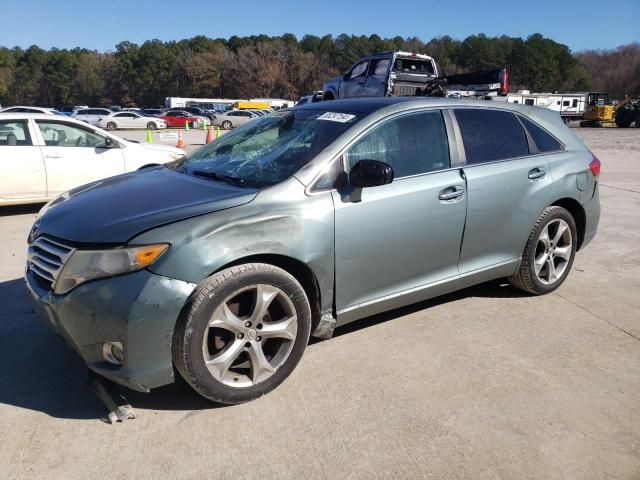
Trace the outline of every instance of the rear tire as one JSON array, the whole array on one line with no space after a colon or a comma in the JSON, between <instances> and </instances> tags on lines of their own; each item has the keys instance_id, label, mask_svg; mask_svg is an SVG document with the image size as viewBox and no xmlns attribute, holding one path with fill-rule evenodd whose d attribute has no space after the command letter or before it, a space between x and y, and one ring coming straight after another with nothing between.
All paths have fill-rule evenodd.
<instances>
[{"instance_id":1,"label":"rear tire","mask_svg":"<svg viewBox=\"0 0 640 480\"><path fill-rule=\"evenodd\" d=\"M537 295L549 293L558 288L565 280L574 261L577 244L577 234L575 222L571 214L564 208L557 206L552 206L546 208L537 221L526 243L518 271L508 279L513 286L524 291Z\"/></svg>"},{"instance_id":2,"label":"rear tire","mask_svg":"<svg viewBox=\"0 0 640 480\"><path fill-rule=\"evenodd\" d=\"M309 303L303 288L296 279L284 270L268 264L252 263L228 268L209 277L193 292L178 320L173 337L172 348L173 361L181 376L201 395L215 402L226 404L236 404L255 399L273 390L288 377L300 360L308 342L311 326L311 312Z\"/></svg>"}]
</instances>

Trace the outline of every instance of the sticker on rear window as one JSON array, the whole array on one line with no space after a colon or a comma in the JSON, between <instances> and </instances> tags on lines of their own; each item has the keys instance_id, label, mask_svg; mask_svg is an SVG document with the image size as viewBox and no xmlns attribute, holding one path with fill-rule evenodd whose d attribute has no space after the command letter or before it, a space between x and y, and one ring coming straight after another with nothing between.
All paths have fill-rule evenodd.
<instances>
[{"instance_id":1,"label":"sticker on rear window","mask_svg":"<svg viewBox=\"0 0 640 480\"><path fill-rule=\"evenodd\" d=\"M326 112L317 118L317 120L323 120L344 123L348 122L356 117L355 115L335 112Z\"/></svg>"}]
</instances>

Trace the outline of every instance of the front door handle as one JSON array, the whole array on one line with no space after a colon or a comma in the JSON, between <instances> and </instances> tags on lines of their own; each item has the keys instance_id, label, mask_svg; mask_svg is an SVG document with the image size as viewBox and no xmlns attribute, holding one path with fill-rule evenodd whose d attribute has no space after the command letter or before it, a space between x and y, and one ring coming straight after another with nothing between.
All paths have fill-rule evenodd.
<instances>
[{"instance_id":1,"label":"front door handle","mask_svg":"<svg viewBox=\"0 0 640 480\"><path fill-rule=\"evenodd\" d=\"M62 155L56 154L48 154L44 156L47 158L51 158L53 159L62 158Z\"/></svg>"},{"instance_id":2,"label":"front door handle","mask_svg":"<svg viewBox=\"0 0 640 480\"><path fill-rule=\"evenodd\" d=\"M544 168L540 167L535 167L537 168L531 169L528 173L528 178L531 180L538 180L544 178L546 175L546 171Z\"/></svg>"},{"instance_id":3,"label":"front door handle","mask_svg":"<svg viewBox=\"0 0 640 480\"><path fill-rule=\"evenodd\" d=\"M464 189L460 187L456 186L452 186L444 189L440 191L438 197L440 201L450 202L459 198L464 195Z\"/></svg>"}]
</instances>

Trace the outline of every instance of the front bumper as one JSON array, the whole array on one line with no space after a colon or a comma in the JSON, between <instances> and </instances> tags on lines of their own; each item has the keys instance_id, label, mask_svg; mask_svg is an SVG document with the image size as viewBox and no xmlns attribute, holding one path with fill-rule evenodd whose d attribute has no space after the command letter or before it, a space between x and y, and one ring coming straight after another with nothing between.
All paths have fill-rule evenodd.
<instances>
[{"instance_id":1,"label":"front bumper","mask_svg":"<svg viewBox=\"0 0 640 480\"><path fill-rule=\"evenodd\" d=\"M64 338L67 343L79 354L91 370L115 382L138 391L148 392L152 388L172 383L174 379L171 351L171 344L174 327L180 312L195 285L161 276L144 270L130 274L89 282L78 287L65 295L55 295L41 287L35 275L29 270L25 275L26 284L35 313L50 327ZM125 361L121 367L105 361L102 354L102 344L115 341L124 345Z\"/></svg>"}]
</instances>

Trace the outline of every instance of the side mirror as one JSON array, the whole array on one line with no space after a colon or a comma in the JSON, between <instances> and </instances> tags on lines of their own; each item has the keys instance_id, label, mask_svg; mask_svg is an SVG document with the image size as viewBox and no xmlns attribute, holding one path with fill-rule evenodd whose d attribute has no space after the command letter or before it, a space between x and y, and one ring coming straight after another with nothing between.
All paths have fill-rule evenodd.
<instances>
[{"instance_id":1,"label":"side mirror","mask_svg":"<svg viewBox=\"0 0 640 480\"><path fill-rule=\"evenodd\" d=\"M351 186L364 188L385 185L391 183L394 178L394 172L391 166L383 162L375 160L359 160L351 169L349 175L349 181Z\"/></svg>"},{"instance_id":2,"label":"side mirror","mask_svg":"<svg viewBox=\"0 0 640 480\"><path fill-rule=\"evenodd\" d=\"M104 146L104 148L116 148L118 145L116 141L109 137L105 137Z\"/></svg>"}]
</instances>

